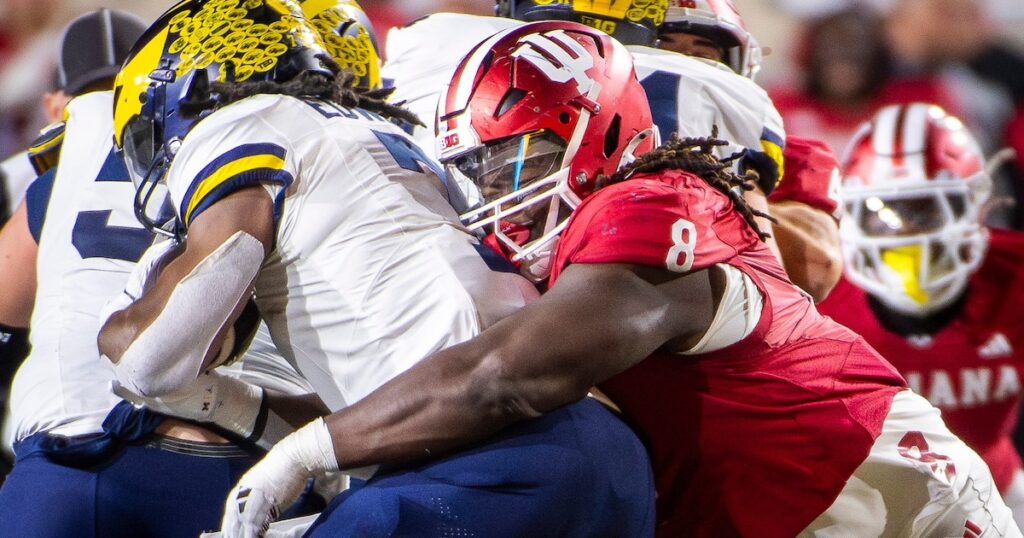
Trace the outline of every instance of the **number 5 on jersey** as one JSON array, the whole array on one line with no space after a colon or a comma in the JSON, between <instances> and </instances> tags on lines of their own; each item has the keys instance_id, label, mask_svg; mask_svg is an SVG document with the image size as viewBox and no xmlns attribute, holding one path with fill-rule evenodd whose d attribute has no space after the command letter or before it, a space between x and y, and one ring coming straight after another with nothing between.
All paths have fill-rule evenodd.
<instances>
[{"instance_id":1,"label":"number 5 on jersey","mask_svg":"<svg viewBox=\"0 0 1024 538\"><path fill-rule=\"evenodd\" d=\"M696 245L696 227L692 222L685 219L679 219L673 224L671 232L672 246L669 250L666 259L666 265L669 270L675 272L688 272L692 267L694 260L694 252Z\"/></svg>"}]
</instances>

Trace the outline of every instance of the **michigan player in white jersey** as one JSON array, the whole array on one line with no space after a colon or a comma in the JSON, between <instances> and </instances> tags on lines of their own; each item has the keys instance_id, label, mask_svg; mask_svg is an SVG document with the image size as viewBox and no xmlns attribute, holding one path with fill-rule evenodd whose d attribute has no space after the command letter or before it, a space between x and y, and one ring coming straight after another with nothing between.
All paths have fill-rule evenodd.
<instances>
[{"instance_id":1,"label":"michigan player in white jersey","mask_svg":"<svg viewBox=\"0 0 1024 538\"><path fill-rule=\"evenodd\" d=\"M153 240L153 234L140 225L134 215L134 188L121 161L112 150L112 91L86 93L67 106L61 164L32 185L24 207L25 220L39 247L33 262L38 269L31 323L31 352L13 380L8 436L17 456L15 467L0 493L0 528L17 536L127 536L131 535L182 536L210 528L220 519L219 500L257 457L204 428L135 410L110 391L114 370L99 358L96 343L102 306L122 290L134 265ZM240 362L231 375L296 396L312 389L279 357L266 338L258 339L246 361ZM55 513L47 510L59 502L64 507ZM129 494L149 490L160 494Z\"/></svg>"},{"instance_id":2,"label":"michigan player in white jersey","mask_svg":"<svg viewBox=\"0 0 1024 538\"><path fill-rule=\"evenodd\" d=\"M226 57L203 67L176 52L182 30L209 20L204 10L218 10L223 2L182 2L163 15L148 31L118 76L114 134L143 190L165 181L186 239L184 251L155 271L139 300L113 315L101 331L100 348L113 361L120 384L149 398L189 386L208 363L209 350L220 348L220 329L230 324L251 287L277 347L299 367L332 411L350 405L431 352L468 339L537 296L533 286L497 261L458 221L441 169L387 118L416 119L349 86L324 59L323 48L290 1L280 0L229 10L243 25L282 35L259 39L266 63L249 72ZM650 533L652 488L646 453L629 429L599 404L587 400L487 440L471 452L419 467L381 470L359 491L341 496L315 526L313 534L346 535L386 532L418 534L439 528L476 530L490 536L522 536L550 526L636 536ZM226 509L229 533L258 533L297 493L306 480L271 482L258 473L243 477ZM591 486L579 492L581 479Z\"/></svg>"},{"instance_id":3,"label":"michigan player in white jersey","mask_svg":"<svg viewBox=\"0 0 1024 538\"><path fill-rule=\"evenodd\" d=\"M718 137L731 143L716 150L719 158L742 152L737 167L757 169L762 190L770 193L784 173L783 158L786 137L781 118L765 91L744 74L753 74L756 65L734 72L727 64L704 57L711 55L696 50L697 57L653 48L659 27L687 23L687 28L695 30L700 24L720 23L723 19L698 10L652 5L641 0L629 3L628 9L580 1L552 3L527 0L499 0L497 10L500 15L529 21L550 19L573 20L608 31L627 44L634 58L637 74L649 97L656 124L664 140L674 131L681 136L707 136L716 126ZM822 156L821 146L798 139L785 159L790 164L787 182L770 207L760 193L747 193L748 203L776 218L775 224L762 219L762 226L775 232L769 244L784 262L794 282L818 300L823 299L839 277L841 265L834 217L837 201L828 195L832 173L831 154ZM383 79L396 85L393 102L402 102L423 118L436 113L437 100L453 75L458 62L473 46L495 32L522 23L515 19L447 13L432 15L388 33L388 61L382 71ZM413 128L413 137L426 148L434 147L433 128ZM737 56L737 64L746 66L758 57L756 53L733 54L723 50L724 60Z\"/></svg>"},{"instance_id":4,"label":"michigan player in white jersey","mask_svg":"<svg viewBox=\"0 0 1024 538\"><path fill-rule=\"evenodd\" d=\"M733 143L718 150L720 156L725 157L748 148L762 153L776 165L775 179L781 170L785 133L780 116L765 91L749 78L738 76L722 63L629 43L638 77L647 92L663 139L675 131L681 136L706 136L714 125L719 128L719 138ZM405 27L392 29L388 37L387 62L382 71L383 78L396 86L391 98L392 102L400 102L422 118L432 118L436 113L438 99L451 79L458 63L469 50L494 33L523 23L514 19L450 13L439 13L419 20ZM414 137L424 147L434 147L433 127L414 129ZM567 5L564 9L547 9L533 17L569 12ZM429 47L424 44L438 42L440 36L445 36L442 47Z\"/></svg>"}]
</instances>

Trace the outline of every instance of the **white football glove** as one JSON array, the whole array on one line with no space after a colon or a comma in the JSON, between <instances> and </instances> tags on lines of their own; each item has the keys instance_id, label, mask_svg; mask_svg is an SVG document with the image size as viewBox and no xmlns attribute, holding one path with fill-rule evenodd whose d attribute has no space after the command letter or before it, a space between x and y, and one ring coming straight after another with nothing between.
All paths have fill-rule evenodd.
<instances>
[{"instance_id":1,"label":"white football glove","mask_svg":"<svg viewBox=\"0 0 1024 538\"><path fill-rule=\"evenodd\" d=\"M255 538L264 536L271 523L286 509L292 505L304 489L308 479L339 470L330 434L322 418L318 418L280 441L262 460L246 472L228 495L221 531L226 538Z\"/></svg>"},{"instance_id":2,"label":"white football glove","mask_svg":"<svg viewBox=\"0 0 1024 538\"><path fill-rule=\"evenodd\" d=\"M260 411L264 391L256 385L212 371L201 374L189 387L160 397L146 397L135 394L116 381L112 381L112 390L115 394L139 407L145 407L162 414L200 422L213 423L244 438L252 436Z\"/></svg>"}]
</instances>

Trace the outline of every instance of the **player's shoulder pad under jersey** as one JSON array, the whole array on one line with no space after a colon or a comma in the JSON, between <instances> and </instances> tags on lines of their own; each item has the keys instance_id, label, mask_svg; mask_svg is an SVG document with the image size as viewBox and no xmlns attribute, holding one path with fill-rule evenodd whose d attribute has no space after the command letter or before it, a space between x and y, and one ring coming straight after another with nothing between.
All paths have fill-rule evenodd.
<instances>
[{"instance_id":1,"label":"player's shoulder pad under jersey","mask_svg":"<svg viewBox=\"0 0 1024 538\"><path fill-rule=\"evenodd\" d=\"M278 184L285 188L293 181L294 164L288 161L290 131L304 126L299 119L303 113L315 112L309 105L298 99L279 95L257 95L219 109L199 122L185 137L167 174L168 189L181 221L187 226L200 214L212 204L230 193L247 186L265 183Z\"/></svg>"},{"instance_id":2,"label":"player's shoulder pad under jersey","mask_svg":"<svg viewBox=\"0 0 1024 538\"><path fill-rule=\"evenodd\" d=\"M689 272L732 259L737 252L756 242L758 238L725 196L694 175L678 171L664 171L657 174L644 175L603 188L587 199L577 209L560 242L557 264L563 266L572 263L629 263L663 268L675 272Z\"/></svg>"},{"instance_id":3,"label":"player's shoulder pad under jersey","mask_svg":"<svg viewBox=\"0 0 1024 538\"><path fill-rule=\"evenodd\" d=\"M107 125L113 125L113 121L110 117L114 91L94 91L73 97L65 108L63 120L47 126L33 142L29 149L29 160L37 174L41 175L46 171L56 166L60 159L61 151L69 137L69 130L72 123L77 124L79 129L88 129L93 137Z\"/></svg>"},{"instance_id":4,"label":"player's shoulder pad under jersey","mask_svg":"<svg viewBox=\"0 0 1024 538\"><path fill-rule=\"evenodd\" d=\"M674 131L683 136L709 136L713 125L718 128L719 138L748 150L748 159L766 184L765 191L770 191L784 172L782 149L785 145L786 135L781 116L765 90L748 78L738 75L720 63L648 47L630 46L637 74L652 106L653 117L664 140Z\"/></svg>"},{"instance_id":5,"label":"player's shoulder pad under jersey","mask_svg":"<svg viewBox=\"0 0 1024 538\"><path fill-rule=\"evenodd\" d=\"M37 175L41 175L57 165L65 133L65 121L60 121L45 127L37 138L30 144L27 154L29 160Z\"/></svg>"},{"instance_id":6,"label":"player's shoulder pad under jersey","mask_svg":"<svg viewBox=\"0 0 1024 538\"><path fill-rule=\"evenodd\" d=\"M977 313L986 325L1000 322L1007 322L1016 326L1021 325L1020 306L1024 301L1024 231L989 228L989 242L984 260L976 272L972 275L968 289L968 308Z\"/></svg>"}]
</instances>

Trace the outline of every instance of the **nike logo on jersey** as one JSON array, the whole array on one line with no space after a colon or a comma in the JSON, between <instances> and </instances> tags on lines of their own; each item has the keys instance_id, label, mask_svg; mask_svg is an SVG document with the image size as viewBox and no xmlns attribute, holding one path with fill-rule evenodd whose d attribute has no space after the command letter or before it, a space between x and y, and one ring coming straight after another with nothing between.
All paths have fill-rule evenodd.
<instances>
[{"instance_id":1,"label":"nike logo on jersey","mask_svg":"<svg viewBox=\"0 0 1024 538\"><path fill-rule=\"evenodd\" d=\"M978 352L981 357L987 359L1010 356L1013 354L1013 349L1007 337L1001 333L994 333L987 342L978 348Z\"/></svg>"},{"instance_id":2,"label":"nike logo on jersey","mask_svg":"<svg viewBox=\"0 0 1024 538\"><path fill-rule=\"evenodd\" d=\"M998 368L986 367L970 367L951 372L943 369L938 369L927 372L907 371L905 378L913 391L923 396L934 405L942 409L968 408L998 402L1017 397L1021 391L1021 384L1017 368L1008 364L1002 364Z\"/></svg>"}]
</instances>

